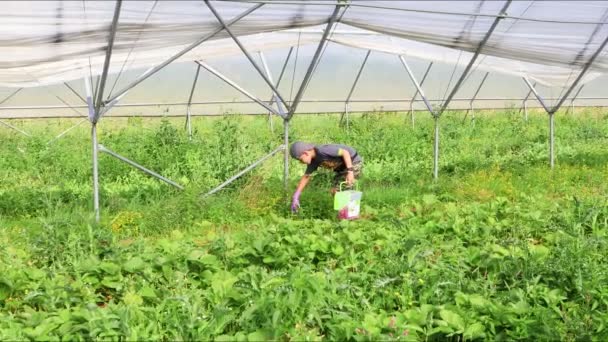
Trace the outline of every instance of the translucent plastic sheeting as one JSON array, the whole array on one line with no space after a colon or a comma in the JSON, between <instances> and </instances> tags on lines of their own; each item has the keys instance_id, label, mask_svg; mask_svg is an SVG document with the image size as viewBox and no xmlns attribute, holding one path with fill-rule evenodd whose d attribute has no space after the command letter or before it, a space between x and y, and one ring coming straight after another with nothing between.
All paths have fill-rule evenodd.
<instances>
[{"instance_id":1,"label":"translucent plastic sheeting","mask_svg":"<svg viewBox=\"0 0 608 342\"><path fill-rule=\"evenodd\" d=\"M342 45L416 58L430 61L454 64L461 66L467 65L473 56L472 52L464 51L387 36L359 36L335 34L329 40ZM529 78L547 86L563 86L573 80L576 69L527 62L481 54L475 66L476 70L493 72ZM591 72L584 76L582 83L589 82L603 73L597 72Z\"/></svg>"},{"instance_id":2,"label":"translucent plastic sheeting","mask_svg":"<svg viewBox=\"0 0 608 342\"><path fill-rule=\"evenodd\" d=\"M332 40L353 46L416 55L421 58L458 61L459 52L447 52L446 48L474 52L498 16L502 18L481 52L494 58L482 58L481 64L492 70L525 74L547 84L562 84L575 77L608 36L608 27L604 26L608 12L608 3L601 1L513 1L503 14L504 1L351 1L340 19L341 27L354 27L379 33L378 35L334 34ZM8 1L0 3L0 86L29 87L63 82L101 73L115 5L114 1ZM110 66L109 73L156 65L218 28L219 23L203 1L123 1ZM298 40L295 34L263 36L255 34L317 26L326 23L338 1L210 1L226 22L259 3L266 4L230 27L234 34L242 38L245 46L253 50L265 50L294 44ZM192 52L181 57L181 61L211 58L238 51L224 29ZM595 60L589 72L605 73L608 69L608 59L604 53ZM311 44L318 35L300 37L300 44ZM392 46L387 36L404 41ZM469 61L462 52L461 61Z\"/></svg>"}]
</instances>

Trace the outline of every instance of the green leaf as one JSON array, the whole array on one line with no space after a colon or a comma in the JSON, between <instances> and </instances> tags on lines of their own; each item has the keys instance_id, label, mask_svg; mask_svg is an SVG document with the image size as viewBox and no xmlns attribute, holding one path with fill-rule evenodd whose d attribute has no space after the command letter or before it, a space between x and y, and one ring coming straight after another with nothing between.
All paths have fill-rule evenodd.
<instances>
[{"instance_id":1,"label":"green leaf","mask_svg":"<svg viewBox=\"0 0 608 342\"><path fill-rule=\"evenodd\" d=\"M274 277L267 281L266 281L260 285L260 288L263 289L271 288L272 289L285 283L285 279L278 277Z\"/></svg>"},{"instance_id":2,"label":"green leaf","mask_svg":"<svg viewBox=\"0 0 608 342\"><path fill-rule=\"evenodd\" d=\"M187 260L192 261L199 261L201 257L202 257L207 254L204 250L196 249L195 249L191 251L187 257Z\"/></svg>"},{"instance_id":3,"label":"green leaf","mask_svg":"<svg viewBox=\"0 0 608 342\"><path fill-rule=\"evenodd\" d=\"M102 262L100 265L100 267L104 272L112 275L116 274L120 272L120 266L117 265L117 264L109 262Z\"/></svg>"},{"instance_id":4,"label":"green leaf","mask_svg":"<svg viewBox=\"0 0 608 342\"><path fill-rule=\"evenodd\" d=\"M24 271L30 280L38 280L42 279L46 276L45 272L42 271L38 269L33 268L29 268Z\"/></svg>"},{"instance_id":5,"label":"green leaf","mask_svg":"<svg viewBox=\"0 0 608 342\"><path fill-rule=\"evenodd\" d=\"M211 278L211 286L215 294L221 297L225 296L228 292L228 291L232 289L234 284L238 279L238 278L229 272L225 271L220 271L213 274Z\"/></svg>"},{"instance_id":6,"label":"green leaf","mask_svg":"<svg viewBox=\"0 0 608 342\"><path fill-rule=\"evenodd\" d=\"M269 340L269 336L262 330L258 330L254 332L247 335L247 340L250 341L254 342L257 341L257 342L262 341L267 341Z\"/></svg>"},{"instance_id":7,"label":"green leaf","mask_svg":"<svg viewBox=\"0 0 608 342\"><path fill-rule=\"evenodd\" d=\"M153 288L149 287L142 287L138 292L139 295L144 298L156 298L157 296Z\"/></svg>"},{"instance_id":8,"label":"green leaf","mask_svg":"<svg viewBox=\"0 0 608 342\"><path fill-rule=\"evenodd\" d=\"M473 294L469 296L469 300L471 304L472 307L477 309L480 310L484 310L484 311L490 308L491 304L491 303L482 296L477 294Z\"/></svg>"},{"instance_id":9,"label":"green leaf","mask_svg":"<svg viewBox=\"0 0 608 342\"><path fill-rule=\"evenodd\" d=\"M458 331L462 331L465 327L464 322L461 316L458 314L452 311L448 310L441 310L440 313L440 317L452 327L456 328Z\"/></svg>"},{"instance_id":10,"label":"green leaf","mask_svg":"<svg viewBox=\"0 0 608 342\"><path fill-rule=\"evenodd\" d=\"M478 322L476 322L466 327L466 328L463 335L465 339L468 338L470 339L483 338L485 337L485 329L484 325Z\"/></svg>"},{"instance_id":11,"label":"green leaf","mask_svg":"<svg viewBox=\"0 0 608 342\"><path fill-rule=\"evenodd\" d=\"M215 255L210 254L206 254L200 258L200 262L206 265L211 267L215 267L219 266L220 263L218 259Z\"/></svg>"},{"instance_id":12,"label":"green leaf","mask_svg":"<svg viewBox=\"0 0 608 342\"><path fill-rule=\"evenodd\" d=\"M338 245L333 246L332 249L333 254L337 255L338 256L342 255L344 252L344 248L342 247L343 246L338 244Z\"/></svg>"},{"instance_id":13,"label":"green leaf","mask_svg":"<svg viewBox=\"0 0 608 342\"><path fill-rule=\"evenodd\" d=\"M144 269L146 265L144 261L139 257L135 257L128 260L128 261L123 264L123 268L126 272L133 273L138 272Z\"/></svg>"},{"instance_id":14,"label":"green leaf","mask_svg":"<svg viewBox=\"0 0 608 342\"><path fill-rule=\"evenodd\" d=\"M110 288L118 290L122 289L123 285L119 282L117 281L113 278L104 278L101 283L102 283L102 285L108 288Z\"/></svg>"},{"instance_id":15,"label":"green leaf","mask_svg":"<svg viewBox=\"0 0 608 342\"><path fill-rule=\"evenodd\" d=\"M435 203L438 201L436 196L433 194L425 194L424 196L423 194L422 200L426 205L430 205Z\"/></svg>"},{"instance_id":16,"label":"green leaf","mask_svg":"<svg viewBox=\"0 0 608 342\"><path fill-rule=\"evenodd\" d=\"M0 300L4 300L9 297L12 292L12 286L11 282L5 279L0 279Z\"/></svg>"},{"instance_id":17,"label":"green leaf","mask_svg":"<svg viewBox=\"0 0 608 342\"><path fill-rule=\"evenodd\" d=\"M127 292L123 297L123 301L126 305L131 306L139 306L143 304L143 300L141 296L132 292Z\"/></svg>"},{"instance_id":18,"label":"green leaf","mask_svg":"<svg viewBox=\"0 0 608 342\"><path fill-rule=\"evenodd\" d=\"M550 249L545 246L541 245L529 244L528 247L530 252L532 256L538 259L544 259L549 256L550 252Z\"/></svg>"}]
</instances>

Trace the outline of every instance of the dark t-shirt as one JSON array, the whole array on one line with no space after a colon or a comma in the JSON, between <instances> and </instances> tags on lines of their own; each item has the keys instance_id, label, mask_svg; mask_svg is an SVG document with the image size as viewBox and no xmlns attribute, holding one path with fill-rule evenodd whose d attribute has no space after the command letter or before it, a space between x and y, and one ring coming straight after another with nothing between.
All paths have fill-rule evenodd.
<instances>
[{"instance_id":1,"label":"dark t-shirt","mask_svg":"<svg viewBox=\"0 0 608 342\"><path fill-rule=\"evenodd\" d=\"M332 170L336 172L341 172L345 170L345 167L343 157L343 151L348 151L350 155L353 164L359 163L362 160L355 149L349 146L338 144L329 144L316 146L315 147L316 156L307 167L305 173L306 175L310 175L320 167Z\"/></svg>"}]
</instances>

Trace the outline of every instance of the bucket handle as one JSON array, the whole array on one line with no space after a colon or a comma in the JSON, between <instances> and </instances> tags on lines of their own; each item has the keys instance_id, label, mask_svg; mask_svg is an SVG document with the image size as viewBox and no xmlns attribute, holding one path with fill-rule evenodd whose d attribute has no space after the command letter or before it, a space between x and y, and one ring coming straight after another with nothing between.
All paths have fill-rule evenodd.
<instances>
[{"instance_id":1,"label":"bucket handle","mask_svg":"<svg viewBox=\"0 0 608 342\"><path fill-rule=\"evenodd\" d=\"M340 182L339 185L339 190L340 192L344 190L342 190L343 184L347 184L347 182ZM354 188L357 192L359 189L358 184L359 183L355 181L354 184Z\"/></svg>"}]
</instances>

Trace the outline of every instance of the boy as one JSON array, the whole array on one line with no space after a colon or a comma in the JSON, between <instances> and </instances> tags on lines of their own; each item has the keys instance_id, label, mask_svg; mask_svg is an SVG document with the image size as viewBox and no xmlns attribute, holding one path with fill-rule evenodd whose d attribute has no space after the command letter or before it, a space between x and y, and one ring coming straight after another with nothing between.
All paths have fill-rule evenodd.
<instances>
[{"instance_id":1,"label":"boy","mask_svg":"<svg viewBox=\"0 0 608 342\"><path fill-rule=\"evenodd\" d=\"M349 187L353 185L356 177L360 175L363 161L355 149L349 146L338 144L316 145L299 141L292 144L290 148L290 155L294 158L307 165L305 173L302 177L293 196L291 207L292 212L296 212L300 208L299 198L301 193L308 183L311 175L319 166L324 168L333 170L335 174L331 191L332 195L336 192L340 182L345 180Z\"/></svg>"}]
</instances>

